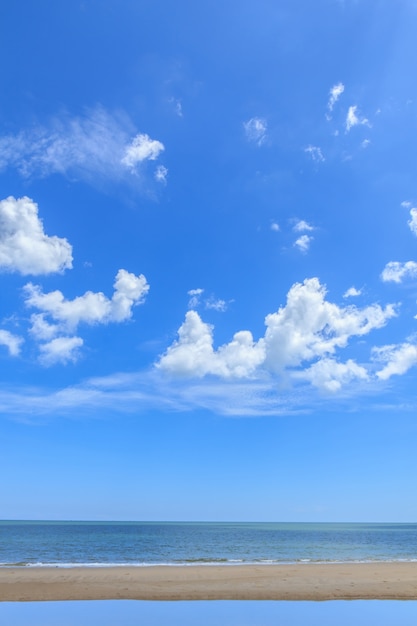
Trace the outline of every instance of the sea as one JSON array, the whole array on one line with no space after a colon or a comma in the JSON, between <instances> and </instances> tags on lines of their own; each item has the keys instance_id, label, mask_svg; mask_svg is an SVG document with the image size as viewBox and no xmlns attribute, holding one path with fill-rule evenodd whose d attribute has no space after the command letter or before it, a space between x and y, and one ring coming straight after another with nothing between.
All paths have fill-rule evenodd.
<instances>
[{"instance_id":1,"label":"sea","mask_svg":"<svg viewBox=\"0 0 417 626\"><path fill-rule=\"evenodd\" d=\"M417 561L417 523L319 523L147 522L28 521L0 521L0 567L17 567L126 566L183 565L187 566L221 564L228 566L248 564L347 562Z\"/></svg>"}]
</instances>

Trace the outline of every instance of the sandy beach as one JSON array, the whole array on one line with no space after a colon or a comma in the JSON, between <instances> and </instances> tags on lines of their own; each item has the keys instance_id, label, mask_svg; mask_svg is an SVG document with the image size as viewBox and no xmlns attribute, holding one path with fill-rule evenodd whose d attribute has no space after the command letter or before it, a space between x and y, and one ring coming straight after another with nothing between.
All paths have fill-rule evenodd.
<instances>
[{"instance_id":1,"label":"sandy beach","mask_svg":"<svg viewBox=\"0 0 417 626\"><path fill-rule=\"evenodd\" d=\"M177 566L86 568L0 568L0 601L90 600L109 599L174 600L301 600L370 599L417 599L417 563L385 563L276 565L218 566Z\"/></svg>"}]
</instances>

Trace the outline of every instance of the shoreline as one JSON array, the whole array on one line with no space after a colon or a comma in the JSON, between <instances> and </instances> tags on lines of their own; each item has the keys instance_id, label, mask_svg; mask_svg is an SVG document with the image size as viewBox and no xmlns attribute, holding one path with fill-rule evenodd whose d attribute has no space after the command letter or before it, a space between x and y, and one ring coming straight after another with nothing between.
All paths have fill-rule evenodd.
<instances>
[{"instance_id":1,"label":"shoreline","mask_svg":"<svg viewBox=\"0 0 417 626\"><path fill-rule=\"evenodd\" d=\"M417 562L374 562L370 563L322 563L243 565L180 565L176 566L158 565L146 567L125 566L95 567L0 567L0 601L112 600L119 599L166 601L213 600L350 600L358 599L417 600Z\"/></svg>"}]
</instances>

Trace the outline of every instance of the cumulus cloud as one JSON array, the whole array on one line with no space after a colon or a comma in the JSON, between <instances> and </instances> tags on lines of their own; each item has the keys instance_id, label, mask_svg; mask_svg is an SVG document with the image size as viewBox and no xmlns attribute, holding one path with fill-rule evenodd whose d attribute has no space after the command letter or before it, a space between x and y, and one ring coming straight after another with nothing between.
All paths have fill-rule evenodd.
<instances>
[{"instance_id":1,"label":"cumulus cloud","mask_svg":"<svg viewBox=\"0 0 417 626\"><path fill-rule=\"evenodd\" d=\"M272 231L277 232L281 231L280 230L280 227L278 223L274 222L272 222L270 227Z\"/></svg>"},{"instance_id":2,"label":"cumulus cloud","mask_svg":"<svg viewBox=\"0 0 417 626\"><path fill-rule=\"evenodd\" d=\"M361 295L362 291L357 289L353 286L346 290L346 291L343 295L344 298L352 297L356 297L360 295Z\"/></svg>"},{"instance_id":3,"label":"cumulus cloud","mask_svg":"<svg viewBox=\"0 0 417 626\"><path fill-rule=\"evenodd\" d=\"M314 227L304 220L297 220L293 227L293 231L296 232L310 232L314 230Z\"/></svg>"},{"instance_id":4,"label":"cumulus cloud","mask_svg":"<svg viewBox=\"0 0 417 626\"><path fill-rule=\"evenodd\" d=\"M50 365L59 361L64 363L76 360L83 342L81 338L74 335L79 325L84 324L90 325L116 323L125 321L131 318L133 307L142 303L149 290L149 286L143 274L137 276L122 269L116 274L113 297L107 298L103 293L89 291L71 300L66 299L61 291L57 290L45 294L39 286L28 283L24 289L26 305L31 308L35 308L38 312L31 315L31 325L30 332L36 341L40 342L40 359L43 364Z\"/></svg>"},{"instance_id":5,"label":"cumulus cloud","mask_svg":"<svg viewBox=\"0 0 417 626\"><path fill-rule=\"evenodd\" d=\"M267 328L265 335L266 351L266 364L271 371L279 372L288 367L295 367L306 361L326 357L335 353L336 349L346 347L351 337L365 335L374 329L380 328L386 324L388 320L396 315L394 305L388 305L385 309L376 304L361 309L352 305L341 307L326 300L326 289L316 277L293 285L288 293L286 306L267 316L265 321Z\"/></svg>"},{"instance_id":6,"label":"cumulus cloud","mask_svg":"<svg viewBox=\"0 0 417 626\"><path fill-rule=\"evenodd\" d=\"M250 376L262 362L264 358L262 344L254 342L252 335L249 331L241 331L235 334L231 342L214 351L213 344L212 326L203 322L196 311L188 311L184 322L178 330L178 338L161 358L157 367L164 371L177 376L189 376L202 377L209 374L220 376L224 378L234 377L239 378Z\"/></svg>"},{"instance_id":7,"label":"cumulus cloud","mask_svg":"<svg viewBox=\"0 0 417 626\"><path fill-rule=\"evenodd\" d=\"M263 144L266 138L267 128L267 123L265 119L257 117L254 117L243 123L244 128L247 139L255 143L259 146Z\"/></svg>"},{"instance_id":8,"label":"cumulus cloud","mask_svg":"<svg viewBox=\"0 0 417 626\"><path fill-rule=\"evenodd\" d=\"M374 349L373 352L375 360L385 362L385 366L375 374L381 380L386 380L395 375L401 375L407 372L409 369L417 364L417 345L407 342L397 345L389 345Z\"/></svg>"},{"instance_id":9,"label":"cumulus cloud","mask_svg":"<svg viewBox=\"0 0 417 626\"><path fill-rule=\"evenodd\" d=\"M120 181L131 181L137 184L140 165L149 160L154 161L164 149L163 143L144 134L135 134L133 125L127 117L120 114L112 115L100 106L86 112L83 116L73 117L66 115L54 118L45 125L39 125L12 135L0 137L0 170L9 167L15 167L24 178L48 176L55 173L83 179L89 182Z\"/></svg>"},{"instance_id":10,"label":"cumulus cloud","mask_svg":"<svg viewBox=\"0 0 417 626\"><path fill-rule=\"evenodd\" d=\"M20 352L20 347L24 340L20 337L6 330L0 329L0 345L4 346L8 349L10 356L18 356Z\"/></svg>"},{"instance_id":11,"label":"cumulus cloud","mask_svg":"<svg viewBox=\"0 0 417 626\"><path fill-rule=\"evenodd\" d=\"M324 391L338 391L341 386L354 379L364 379L368 376L365 368L351 360L341 364L333 358L337 351L346 347L352 337L361 337L385 325L396 313L393 304L383 308L377 304L360 309L354 306L341 307L326 300L326 290L316 277L293 285L287 294L287 304L265 318L266 332L257 342L249 330L236 332L231 342L214 349L213 326L204 323L196 311L189 311L178 332L178 338L160 358L157 368L175 376L198 377L213 375L223 378L248 378L262 374L277 376L278 380L286 378L297 380L304 379Z\"/></svg>"},{"instance_id":12,"label":"cumulus cloud","mask_svg":"<svg viewBox=\"0 0 417 626\"><path fill-rule=\"evenodd\" d=\"M354 126L361 125L365 125L369 126L369 120L364 117L359 117L357 114L358 107L355 105L349 107L347 115L345 124L346 132L349 132Z\"/></svg>"},{"instance_id":13,"label":"cumulus cloud","mask_svg":"<svg viewBox=\"0 0 417 626\"><path fill-rule=\"evenodd\" d=\"M11 196L0 201L0 270L20 273L24 275L37 275L61 272L72 267L72 248L66 239L55 236L49 236L45 234L42 222L38 215L38 205L28 197L16 198Z\"/></svg>"},{"instance_id":14,"label":"cumulus cloud","mask_svg":"<svg viewBox=\"0 0 417 626\"><path fill-rule=\"evenodd\" d=\"M298 248L301 252L305 253L309 250L311 242L315 239L311 236L307 235L304 234L298 238L297 239L294 243L294 247Z\"/></svg>"},{"instance_id":15,"label":"cumulus cloud","mask_svg":"<svg viewBox=\"0 0 417 626\"><path fill-rule=\"evenodd\" d=\"M381 279L385 282L392 282L401 283L406 277L413 278L417 276L417 263L413 261L409 261L404 263L394 261L387 263L387 264L381 274Z\"/></svg>"},{"instance_id":16,"label":"cumulus cloud","mask_svg":"<svg viewBox=\"0 0 417 626\"><path fill-rule=\"evenodd\" d=\"M155 160L159 157L160 152L164 150L164 146L160 141L151 139L147 134L137 134L130 144L125 149L123 158L121 160L122 164L134 171L138 163L140 163L146 160Z\"/></svg>"},{"instance_id":17,"label":"cumulus cloud","mask_svg":"<svg viewBox=\"0 0 417 626\"><path fill-rule=\"evenodd\" d=\"M329 94L329 98L327 106L328 114L326 115L327 119L331 120L331 114L336 103L344 91L345 87L341 82L331 87Z\"/></svg>"},{"instance_id":18,"label":"cumulus cloud","mask_svg":"<svg viewBox=\"0 0 417 626\"><path fill-rule=\"evenodd\" d=\"M304 150L305 153L309 154L313 161L318 163L319 162L323 162L325 159L319 146L308 145Z\"/></svg>"},{"instance_id":19,"label":"cumulus cloud","mask_svg":"<svg viewBox=\"0 0 417 626\"><path fill-rule=\"evenodd\" d=\"M411 208L410 212L410 216L411 218L408 222L409 227L413 234L417 236L417 209L415 208Z\"/></svg>"},{"instance_id":20,"label":"cumulus cloud","mask_svg":"<svg viewBox=\"0 0 417 626\"><path fill-rule=\"evenodd\" d=\"M59 363L65 364L69 362L74 362L78 360L79 356L79 351L83 344L83 340L79 337L70 337L65 336L61 337L58 337L44 344L40 344L40 362L46 366L50 366Z\"/></svg>"},{"instance_id":21,"label":"cumulus cloud","mask_svg":"<svg viewBox=\"0 0 417 626\"><path fill-rule=\"evenodd\" d=\"M29 307L38 309L42 313L35 316L35 325L40 328L40 320L44 323L48 316L62 328L73 331L80 323L93 324L125 321L131 317L133 306L142 303L149 289L149 285L143 275L137 276L122 269L117 273L114 285L114 292L111 300L102 293L88 291L83 295L71 300L66 299L61 291L57 290L49 293L43 293L40 287L31 283L25 286L25 303ZM44 329L40 334L45 336Z\"/></svg>"},{"instance_id":22,"label":"cumulus cloud","mask_svg":"<svg viewBox=\"0 0 417 626\"><path fill-rule=\"evenodd\" d=\"M328 358L324 358L314 364L300 375L300 378L308 381L319 390L332 393L340 391L343 387L354 380L367 380L369 377L366 369L350 359L345 363L338 362L334 359Z\"/></svg>"}]
</instances>

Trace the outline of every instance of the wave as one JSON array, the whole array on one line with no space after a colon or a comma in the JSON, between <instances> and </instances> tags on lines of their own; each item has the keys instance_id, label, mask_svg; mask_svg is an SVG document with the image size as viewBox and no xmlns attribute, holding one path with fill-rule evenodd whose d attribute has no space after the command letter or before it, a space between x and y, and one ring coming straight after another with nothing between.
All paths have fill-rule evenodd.
<instances>
[{"instance_id":1,"label":"wave","mask_svg":"<svg viewBox=\"0 0 417 626\"><path fill-rule=\"evenodd\" d=\"M241 559L220 559L197 558L179 561L161 562L90 562L30 562L26 561L10 562L0 562L0 568L18 568L22 567L33 568L101 568L150 567L182 567L205 566L227 566L276 565L303 565L307 566L310 564L345 564L380 563L412 563L417 562L417 558L385 559L340 560L312 559L285 560L257 559L248 561Z\"/></svg>"}]
</instances>

